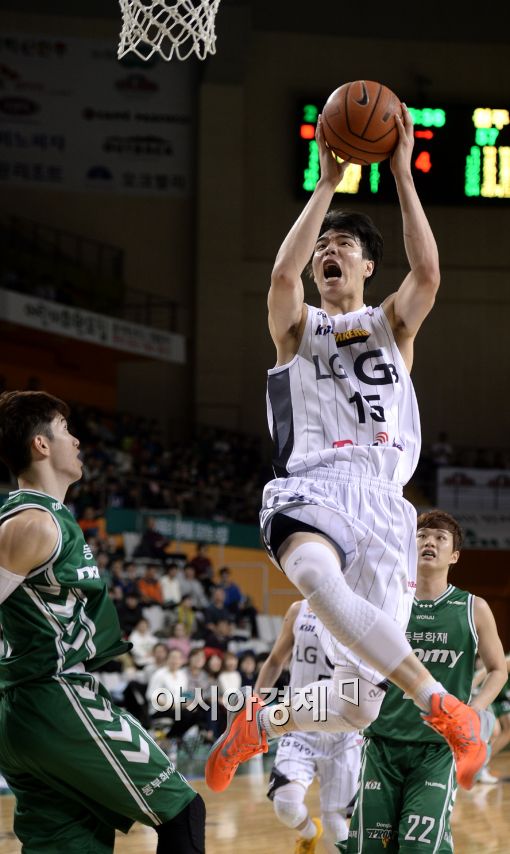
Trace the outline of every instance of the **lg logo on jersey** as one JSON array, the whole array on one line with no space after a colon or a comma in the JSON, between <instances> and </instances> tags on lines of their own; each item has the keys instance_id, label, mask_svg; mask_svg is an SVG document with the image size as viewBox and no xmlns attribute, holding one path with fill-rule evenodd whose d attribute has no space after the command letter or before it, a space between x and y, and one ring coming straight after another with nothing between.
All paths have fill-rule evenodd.
<instances>
[{"instance_id":1,"label":"lg logo on jersey","mask_svg":"<svg viewBox=\"0 0 510 854\"><path fill-rule=\"evenodd\" d=\"M396 383L400 381L395 367L393 363L380 362L372 366L373 377L365 372L365 363L370 360L382 358L383 354L382 349L377 349L368 351L359 355L355 360L353 366L356 377L362 382L369 385L382 385ZM328 360L329 368L331 372L322 372L325 367L320 365L320 357L317 355L312 356L315 367L316 381L333 378L344 379L348 379L348 375L342 365L338 353L333 353Z\"/></svg>"},{"instance_id":2,"label":"lg logo on jersey","mask_svg":"<svg viewBox=\"0 0 510 854\"><path fill-rule=\"evenodd\" d=\"M300 655L300 651L298 647L296 654L296 661L309 663L314 665L317 661L317 649L313 647L305 647L302 651L302 655Z\"/></svg>"}]
</instances>

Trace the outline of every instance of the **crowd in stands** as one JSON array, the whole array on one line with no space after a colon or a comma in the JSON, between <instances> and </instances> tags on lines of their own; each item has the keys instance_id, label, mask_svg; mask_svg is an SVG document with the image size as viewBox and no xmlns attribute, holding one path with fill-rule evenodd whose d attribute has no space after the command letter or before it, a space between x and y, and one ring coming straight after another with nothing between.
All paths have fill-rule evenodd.
<instances>
[{"instance_id":1,"label":"crowd in stands","mask_svg":"<svg viewBox=\"0 0 510 854\"><path fill-rule=\"evenodd\" d=\"M83 406L73 407L71 428L80 439L84 463L83 479L70 490L68 498L78 517L86 511L98 514L108 508L139 508L175 510L184 516L236 522L257 523L263 484L269 477L261 460L261 447L255 438L213 428L198 428L194 437L165 446L156 420L124 414L107 415Z\"/></svg>"},{"instance_id":2,"label":"crowd in stands","mask_svg":"<svg viewBox=\"0 0 510 854\"><path fill-rule=\"evenodd\" d=\"M179 743L193 727L205 742L213 741L222 730L225 720L225 697L245 687L253 687L260 664L266 657L270 647L258 637L257 610L233 579L229 567L213 568L206 544L198 543L194 554L188 558L176 560L163 551L164 557L126 557L121 537L103 536L93 527L84 531L87 541L93 550L117 611L123 635L132 645L131 651L110 663L100 677L118 704L124 706L154 733ZM170 695L180 697L179 710L158 706L154 697L166 698Z\"/></svg>"},{"instance_id":3,"label":"crowd in stands","mask_svg":"<svg viewBox=\"0 0 510 854\"><path fill-rule=\"evenodd\" d=\"M123 413L108 413L80 404L71 404L70 429L80 440L82 458L84 463L82 480L69 489L66 502L77 518L89 520L90 528L110 508L172 510L184 516L226 522L257 524L263 486L272 476L268 463L264 463L261 444L257 438L213 427L197 428L195 434L182 442L164 443L158 422L154 419ZM0 482L9 483L9 474L6 468L0 465ZM32 377L26 387L34 390L40 388L37 377ZM5 380L0 376L0 391L5 389Z\"/></svg>"},{"instance_id":4,"label":"crowd in stands","mask_svg":"<svg viewBox=\"0 0 510 854\"><path fill-rule=\"evenodd\" d=\"M438 470L448 466L460 469L467 468L510 470L510 448L497 448L458 446L453 443L446 431L440 431L434 441L423 445L418 465L410 485L419 489L429 504L434 505L436 501L436 494ZM408 498L416 504L415 497L420 504L419 498L415 495L409 493Z\"/></svg>"},{"instance_id":5,"label":"crowd in stands","mask_svg":"<svg viewBox=\"0 0 510 854\"><path fill-rule=\"evenodd\" d=\"M109 508L140 509L174 511L184 516L223 522L233 522L257 525L263 485L273 477L268 453L263 450L261 441L255 437L211 427L197 427L194 435L182 442L164 443L157 420L125 413L106 413L98 409L80 404L72 404L71 429L79 438L84 465L82 480L69 490L66 502L77 518L94 528ZM426 494L430 502L434 503L437 468L445 466L510 469L510 450L457 447L443 430L432 443L424 445L418 467L413 480ZM158 533L147 531L145 535L154 557L164 557L158 549ZM37 389L41 386L37 377L30 377L26 388ZM8 471L0 465L0 482L9 482ZM0 375L0 392L5 388L5 380Z\"/></svg>"}]
</instances>

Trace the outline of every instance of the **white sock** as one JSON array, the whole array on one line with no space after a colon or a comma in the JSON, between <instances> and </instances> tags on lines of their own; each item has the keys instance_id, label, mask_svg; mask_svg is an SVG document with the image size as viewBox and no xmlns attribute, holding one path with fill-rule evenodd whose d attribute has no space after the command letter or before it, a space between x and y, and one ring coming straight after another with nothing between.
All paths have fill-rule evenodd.
<instances>
[{"instance_id":1,"label":"white sock","mask_svg":"<svg viewBox=\"0 0 510 854\"><path fill-rule=\"evenodd\" d=\"M266 734L268 738L277 738L285 734L282 730L281 726L277 726L271 719L271 711L275 708L272 706L266 706L258 711L258 723L260 727Z\"/></svg>"},{"instance_id":2,"label":"white sock","mask_svg":"<svg viewBox=\"0 0 510 854\"><path fill-rule=\"evenodd\" d=\"M443 685L437 681L427 680L425 682L421 683L413 699L415 704L424 711L429 712L431 711L431 699L432 695L437 693L442 694L446 694L447 692Z\"/></svg>"},{"instance_id":3,"label":"white sock","mask_svg":"<svg viewBox=\"0 0 510 854\"><path fill-rule=\"evenodd\" d=\"M303 838L307 839L311 839L315 837L317 833L317 828L308 815L307 823L305 828L299 830L299 835Z\"/></svg>"}]
</instances>

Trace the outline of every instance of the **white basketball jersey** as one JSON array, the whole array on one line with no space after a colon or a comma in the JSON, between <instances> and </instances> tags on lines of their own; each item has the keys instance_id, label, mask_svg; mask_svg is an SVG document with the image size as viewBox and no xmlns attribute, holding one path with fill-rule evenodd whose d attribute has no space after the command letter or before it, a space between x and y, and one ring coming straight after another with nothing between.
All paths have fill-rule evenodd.
<instances>
[{"instance_id":1,"label":"white basketball jersey","mask_svg":"<svg viewBox=\"0 0 510 854\"><path fill-rule=\"evenodd\" d=\"M327 658L320 641L320 634L324 629L323 625L310 608L306 600L302 600L294 625L294 642L290 670L289 684L292 694L310 683L325 679L331 679L333 675L333 666Z\"/></svg>"},{"instance_id":2,"label":"white basketball jersey","mask_svg":"<svg viewBox=\"0 0 510 854\"><path fill-rule=\"evenodd\" d=\"M418 463L421 441L419 414L412 382L394 339L392 330L382 308L363 307L355 312L330 317L321 309L308 306L307 320L298 352L288 364L268 370L267 398L268 420L274 446L273 464L276 477L285 477L323 466L334 466L350 474L386 479L403 485L410 479Z\"/></svg>"}]
</instances>

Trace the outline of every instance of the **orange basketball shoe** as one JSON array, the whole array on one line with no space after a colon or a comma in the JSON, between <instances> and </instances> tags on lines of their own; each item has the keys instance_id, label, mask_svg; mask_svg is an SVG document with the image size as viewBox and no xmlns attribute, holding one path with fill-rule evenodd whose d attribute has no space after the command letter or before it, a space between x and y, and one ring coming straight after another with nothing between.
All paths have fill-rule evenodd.
<instances>
[{"instance_id":1,"label":"orange basketball shoe","mask_svg":"<svg viewBox=\"0 0 510 854\"><path fill-rule=\"evenodd\" d=\"M240 763L268 750L267 735L258 724L258 715L263 706L262 702L259 697L245 689L241 689L246 701L238 712L228 712L226 730L218 739L212 747L205 765L205 779L209 788L216 792L224 791L229 785Z\"/></svg>"},{"instance_id":2,"label":"orange basketball shoe","mask_svg":"<svg viewBox=\"0 0 510 854\"><path fill-rule=\"evenodd\" d=\"M477 711L450 694L433 694L431 700L431 712L427 715L422 714L424 721L444 737L452 750L455 760L458 782L461 787L468 790L472 788L476 775L483 766L486 760L488 748L487 744L492 733L495 719L493 714L485 710Z\"/></svg>"}]
</instances>

